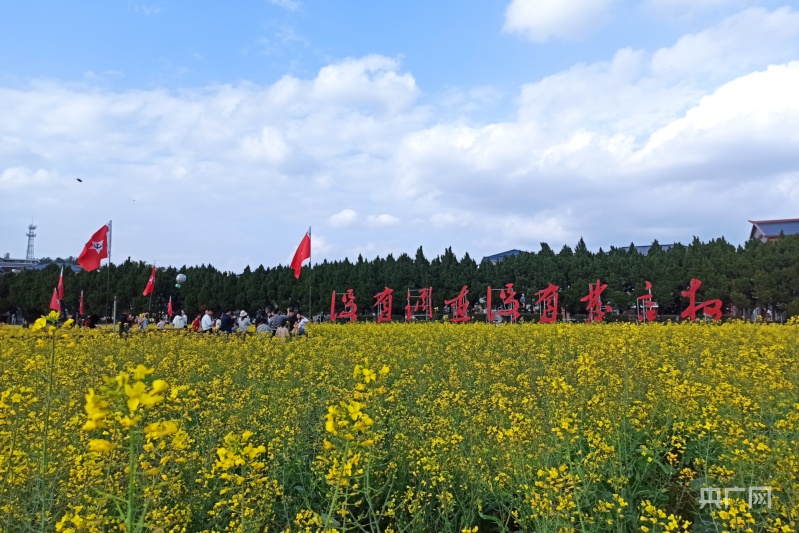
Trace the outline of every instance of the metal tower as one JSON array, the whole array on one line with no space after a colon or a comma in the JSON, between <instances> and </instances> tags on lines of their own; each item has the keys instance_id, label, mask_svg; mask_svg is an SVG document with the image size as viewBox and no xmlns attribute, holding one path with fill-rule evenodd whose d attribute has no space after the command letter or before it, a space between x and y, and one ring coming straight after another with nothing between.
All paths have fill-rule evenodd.
<instances>
[{"instance_id":1,"label":"metal tower","mask_svg":"<svg viewBox=\"0 0 799 533\"><path fill-rule=\"evenodd\" d=\"M37 229L36 225L31 224L28 228L28 233L26 234L28 238L27 256L26 259L29 260L35 260L34 253L34 239L37 235L33 231Z\"/></svg>"}]
</instances>

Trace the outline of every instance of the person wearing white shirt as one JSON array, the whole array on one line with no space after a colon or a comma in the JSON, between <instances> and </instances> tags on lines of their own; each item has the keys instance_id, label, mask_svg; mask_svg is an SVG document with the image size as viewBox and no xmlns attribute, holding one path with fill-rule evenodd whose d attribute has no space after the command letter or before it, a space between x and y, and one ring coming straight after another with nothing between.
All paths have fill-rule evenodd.
<instances>
[{"instance_id":1,"label":"person wearing white shirt","mask_svg":"<svg viewBox=\"0 0 799 533\"><path fill-rule=\"evenodd\" d=\"M296 325L296 335L307 335L306 327L310 320L306 317L298 314L298 321Z\"/></svg>"},{"instance_id":2,"label":"person wearing white shirt","mask_svg":"<svg viewBox=\"0 0 799 533\"><path fill-rule=\"evenodd\" d=\"M214 324L213 314L213 310L208 309L203 317L201 321L201 331L204 333L208 333L212 331Z\"/></svg>"},{"instance_id":3,"label":"person wearing white shirt","mask_svg":"<svg viewBox=\"0 0 799 533\"><path fill-rule=\"evenodd\" d=\"M172 326L176 329L183 329L185 326L182 315L175 315L175 316L172 321Z\"/></svg>"}]
</instances>

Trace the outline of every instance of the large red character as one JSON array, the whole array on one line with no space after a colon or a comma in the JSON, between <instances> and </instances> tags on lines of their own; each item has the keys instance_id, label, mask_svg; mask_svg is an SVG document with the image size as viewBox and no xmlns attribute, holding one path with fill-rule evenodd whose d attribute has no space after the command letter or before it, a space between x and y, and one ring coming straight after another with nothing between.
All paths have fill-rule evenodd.
<instances>
[{"instance_id":1,"label":"large red character","mask_svg":"<svg viewBox=\"0 0 799 533\"><path fill-rule=\"evenodd\" d=\"M612 308L608 305L603 305L601 299L601 295L607 287L607 284L602 284L598 278L596 284L589 284L589 294L579 300L586 302L586 309L588 312L588 322L602 322L605 314L611 312Z\"/></svg>"},{"instance_id":2,"label":"large red character","mask_svg":"<svg viewBox=\"0 0 799 533\"><path fill-rule=\"evenodd\" d=\"M658 310L656 302L654 302L652 292L652 285L649 281L645 281L645 289L648 293L638 297L637 299L640 303L640 309L638 313L638 318L639 322L652 322L656 320Z\"/></svg>"},{"instance_id":3,"label":"large red character","mask_svg":"<svg viewBox=\"0 0 799 533\"><path fill-rule=\"evenodd\" d=\"M696 314L701 310L715 321L720 320L722 313L721 308L723 302L719 299L710 300L696 304L696 292L703 283L697 279L692 279L688 290L681 292L682 296L689 298L689 306L681 314L681 318L690 318L692 322L696 320Z\"/></svg>"},{"instance_id":4,"label":"large red character","mask_svg":"<svg viewBox=\"0 0 799 533\"><path fill-rule=\"evenodd\" d=\"M390 322L392 317L393 295L393 289L385 287L383 291L373 296L376 300L375 306L378 310L377 319L377 323L386 322Z\"/></svg>"},{"instance_id":5,"label":"large red character","mask_svg":"<svg viewBox=\"0 0 799 533\"><path fill-rule=\"evenodd\" d=\"M414 291L408 290L407 295L407 305L405 306L406 316L405 314L406 321L410 322L413 318L414 314L420 312L426 315L428 319L433 319L432 295L433 287L429 287ZM410 304L413 298L415 301L413 305ZM419 292L415 295L412 295L412 292Z\"/></svg>"},{"instance_id":6,"label":"large red character","mask_svg":"<svg viewBox=\"0 0 799 533\"><path fill-rule=\"evenodd\" d=\"M516 322L520 315L520 304L516 297L516 293L513 289L513 283L507 283L505 288L500 290L500 297L502 300L503 308L496 311L492 311L492 288L488 285L487 292L487 311L486 316L488 322L493 322L496 315L509 317L512 322Z\"/></svg>"},{"instance_id":7,"label":"large red character","mask_svg":"<svg viewBox=\"0 0 799 533\"><path fill-rule=\"evenodd\" d=\"M466 297L468 293L468 286L464 285L459 294L456 298L449 300L445 300L444 304L452 307L452 317L451 322L466 322L471 320L471 317L467 316L468 307L469 303Z\"/></svg>"},{"instance_id":8,"label":"large red character","mask_svg":"<svg viewBox=\"0 0 799 533\"><path fill-rule=\"evenodd\" d=\"M547 288L540 290L535 293L539 297L535 304L538 305L543 304L540 320L541 323L553 323L557 321L558 298L559 294L558 292L560 287L549 283Z\"/></svg>"},{"instance_id":9,"label":"large red character","mask_svg":"<svg viewBox=\"0 0 799 533\"><path fill-rule=\"evenodd\" d=\"M341 293L341 300L344 304L344 311L337 314L336 311L336 305L337 295L336 291L332 291L330 319L334 323L338 318L349 318L351 323L356 321L357 306L355 303L355 298L353 293L353 289L348 289L345 293Z\"/></svg>"}]
</instances>

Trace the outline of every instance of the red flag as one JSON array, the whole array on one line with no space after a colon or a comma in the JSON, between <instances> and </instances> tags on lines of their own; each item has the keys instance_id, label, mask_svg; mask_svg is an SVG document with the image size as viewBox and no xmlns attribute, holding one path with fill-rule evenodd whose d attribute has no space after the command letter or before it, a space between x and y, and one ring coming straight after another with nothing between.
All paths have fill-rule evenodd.
<instances>
[{"instance_id":1,"label":"red flag","mask_svg":"<svg viewBox=\"0 0 799 533\"><path fill-rule=\"evenodd\" d=\"M147 284L143 292L143 296L146 296L150 294L154 291L155 280L156 276L156 268L153 264L151 275L148 280Z\"/></svg>"},{"instance_id":2,"label":"red flag","mask_svg":"<svg viewBox=\"0 0 799 533\"><path fill-rule=\"evenodd\" d=\"M79 310L79 314L82 315L84 314L84 304L83 291L81 291L80 295Z\"/></svg>"},{"instance_id":3,"label":"red flag","mask_svg":"<svg viewBox=\"0 0 799 533\"><path fill-rule=\"evenodd\" d=\"M93 235L85 245L83 250L77 260L78 264L86 271L92 271L99 268L102 259L108 258L109 250L109 243L108 235L110 231L110 223L105 225Z\"/></svg>"},{"instance_id":4,"label":"red flag","mask_svg":"<svg viewBox=\"0 0 799 533\"><path fill-rule=\"evenodd\" d=\"M59 300L63 300L64 298L64 289L63 270L63 266L62 266L59 280L57 288L57 292L58 294Z\"/></svg>"},{"instance_id":5,"label":"red flag","mask_svg":"<svg viewBox=\"0 0 799 533\"><path fill-rule=\"evenodd\" d=\"M58 290L54 289L49 308L56 311L61 312L61 308L58 296Z\"/></svg>"},{"instance_id":6,"label":"red flag","mask_svg":"<svg viewBox=\"0 0 799 533\"><path fill-rule=\"evenodd\" d=\"M305 260L311 258L311 246L310 229L305 235L295 253L291 263L291 267L294 271L294 276L298 279L300 275L302 264Z\"/></svg>"},{"instance_id":7,"label":"red flag","mask_svg":"<svg viewBox=\"0 0 799 533\"><path fill-rule=\"evenodd\" d=\"M170 297L168 304L167 312L169 317L171 318L173 315L172 298Z\"/></svg>"}]
</instances>

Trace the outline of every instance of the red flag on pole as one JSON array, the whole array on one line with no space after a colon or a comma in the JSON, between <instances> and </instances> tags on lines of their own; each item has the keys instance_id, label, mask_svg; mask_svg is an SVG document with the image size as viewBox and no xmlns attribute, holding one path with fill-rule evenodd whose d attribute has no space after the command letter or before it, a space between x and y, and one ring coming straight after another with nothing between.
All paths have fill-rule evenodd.
<instances>
[{"instance_id":1,"label":"red flag on pole","mask_svg":"<svg viewBox=\"0 0 799 533\"><path fill-rule=\"evenodd\" d=\"M79 309L79 314L82 315L84 314L84 303L83 292L82 290L80 294Z\"/></svg>"},{"instance_id":2,"label":"red flag on pole","mask_svg":"<svg viewBox=\"0 0 799 533\"><path fill-rule=\"evenodd\" d=\"M59 300L63 300L64 298L64 287L63 270L63 266L62 266L59 280L57 288L57 291Z\"/></svg>"},{"instance_id":3,"label":"red flag on pole","mask_svg":"<svg viewBox=\"0 0 799 533\"><path fill-rule=\"evenodd\" d=\"M83 250L77 260L78 264L86 271L92 271L99 268L102 259L108 258L109 254L109 243L110 221L109 224L104 226L94 234L85 245Z\"/></svg>"},{"instance_id":4,"label":"red flag on pole","mask_svg":"<svg viewBox=\"0 0 799 533\"><path fill-rule=\"evenodd\" d=\"M295 253L291 263L291 267L294 271L294 276L298 279L300 275L302 264L305 260L310 258L311 254L311 246L310 229L305 235Z\"/></svg>"},{"instance_id":5,"label":"red flag on pole","mask_svg":"<svg viewBox=\"0 0 799 533\"><path fill-rule=\"evenodd\" d=\"M171 295L168 304L167 312L169 317L171 318L173 315L173 311L172 300Z\"/></svg>"},{"instance_id":6,"label":"red flag on pole","mask_svg":"<svg viewBox=\"0 0 799 533\"><path fill-rule=\"evenodd\" d=\"M56 311L60 313L61 312L61 308L58 296L58 290L54 289L49 308Z\"/></svg>"},{"instance_id":7,"label":"red flag on pole","mask_svg":"<svg viewBox=\"0 0 799 533\"><path fill-rule=\"evenodd\" d=\"M147 284L142 294L145 296L150 295L154 290L155 281L156 275L156 267L157 266L153 265L151 275L148 280Z\"/></svg>"}]
</instances>

